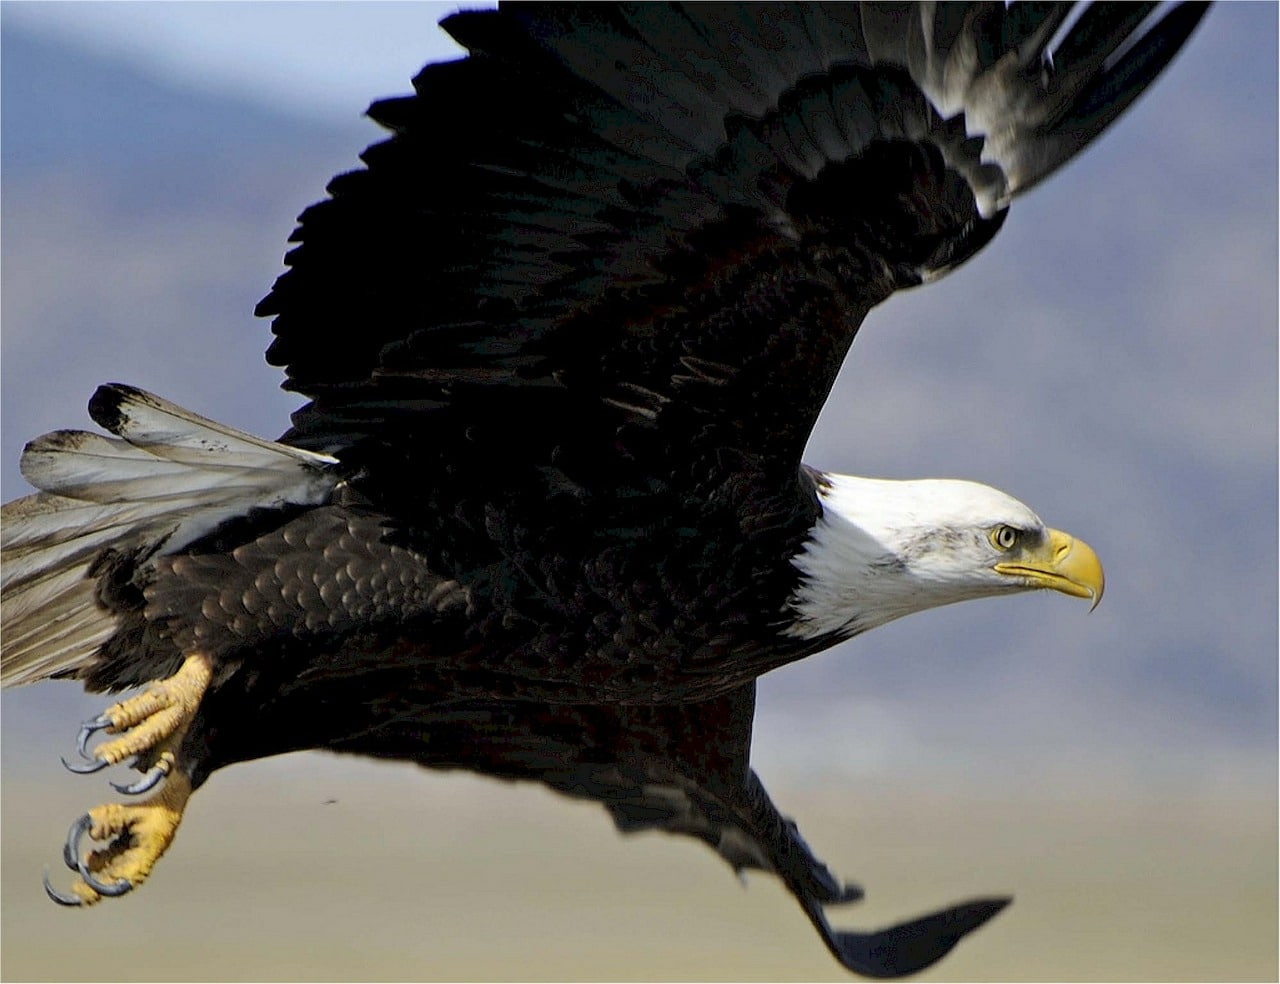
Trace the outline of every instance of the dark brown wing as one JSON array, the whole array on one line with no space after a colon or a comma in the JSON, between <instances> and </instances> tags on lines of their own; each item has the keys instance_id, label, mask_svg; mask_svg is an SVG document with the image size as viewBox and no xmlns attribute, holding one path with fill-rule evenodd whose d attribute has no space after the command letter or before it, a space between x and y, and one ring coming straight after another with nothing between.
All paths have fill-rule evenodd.
<instances>
[{"instance_id":1,"label":"dark brown wing","mask_svg":"<svg viewBox=\"0 0 1280 984\"><path fill-rule=\"evenodd\" d=\"M773 873L785 884L838 960L849 969L871 977L892 977L915 973L944 956L964 935L983 924L1007 905L1008 899L978 899L871 934L832 929L823 908L860 900L862 889L840 883L808 847L792 821L778 812L747 762L755 697L752 685L715 700L678 706L609 706L480 702L443 705L427 711L385 709L380 725L332 746L336 750L415 761L431 768L459 768L508 779L535 780L569 796L601 802L623 832L656 830L696 837L709 845L737 871L752 869Z\"/></svg>"},{"instance_id":2,"label":"dark brown wing","mask_svg":"<svg viewBox=\"0 0 1280 984\"><path fill-rule=\"evenodd\" d=\"M793 475L812 425L865 311L892 292L959 264L995 234L1009 199L1071 158L1135 98L1176 52L1203 12L1186 4L1148 25L1151 4L1099 5L1086 10L1049 56L1049 43L1069 15L1070 4L673 5L523 4L452 16L443 25L471 54L457 61L429 66L414 80L415 96L376 103L369 114L394 134L364 153L365 168L334 179L328 199L303 213L284 272L258 311L275 317L270 358L311 401L296 414L288 441L335 452L362 475L362 490L387 511L407 518L451 513L461 487L519 488L540 501L562 494L643 494L659 482L696 493L702 474L734 460ZM434 477L429 489L403 478L424 472Z\"/></svg>"}]
</instances>

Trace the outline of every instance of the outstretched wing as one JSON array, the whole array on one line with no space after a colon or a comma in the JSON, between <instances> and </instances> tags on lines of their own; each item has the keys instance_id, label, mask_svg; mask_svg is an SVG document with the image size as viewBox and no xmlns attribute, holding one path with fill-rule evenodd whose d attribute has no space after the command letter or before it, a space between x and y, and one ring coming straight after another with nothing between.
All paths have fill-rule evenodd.
<instances>
[{"instance_id":1,"label":"outstretched wing","mask_svg":"<svg viewBox=\"0 0 1280 984\"><path fill-rule=\"evenodd\" d=\"M411 708L383 707L379 724L330 747L336 750L413 761L434 768L459 768L504 778L539 781L566 795L603 803L622 832L656 830L696 837L709 845L736 870L761 870L777 876L795 898L837 960L856 973L881 978L916 973L944 956L960 939L998 913L1009 899L975 899L887 929L866 933L834 929L827 920L825 906L853 903L864 897L860 887L842 884L811 851L791 820L779 813L748 763L755 684L702 703L666 706L605 706L486 702L439 705L427 712Z\"/></svg>"},{"instance_id":2,"label":"outstretched wing","mask_svg":"<svg viewBox=\"0 0 1280 984\"><path fill-rule=\"evenodd\" d=\"M269 360L287 368L287 386L309 397L285 440L342 457L380 507L404 517L451 511L449 476L535 495L643 494L658 480L693 489L714 462L795 473L805 441L864 314L893 291L944 272L979 249L997 231L1009 201L1072 157L1129 105L1176 53L1204 11L1186 4L1154 18L1155 3L1091 5L1049 50L1070 15L1070 3L979 4L518 5L451 16L442 26L469 50L468 58L428 66L414 81L415 95L373 104L369 114L394 135L363 153L364 168L333 179L329 199L303 212L285 272L257 310L275 316ZM421 469L432 483L404 481ZM483 524L480 514L452 522Z\"/></svg>"}]
</instances>

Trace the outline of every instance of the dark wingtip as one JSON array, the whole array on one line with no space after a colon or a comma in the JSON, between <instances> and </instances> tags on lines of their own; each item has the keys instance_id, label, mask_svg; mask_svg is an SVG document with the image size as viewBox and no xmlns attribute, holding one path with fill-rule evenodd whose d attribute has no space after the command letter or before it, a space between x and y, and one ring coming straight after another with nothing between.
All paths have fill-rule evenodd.
<instances>
[{"instance_id":1,"label":"dark wingtip","mask_svg":"<svg viewBox=\"0 0 1280 984\"><path fill-rule=\"evenodd\" d=\"M141 392L134 387L119 383L106 383L98 387L90 399L88 406L89 415L94 422L111 433L118 433L128 417L122 409L122 404Z\"/></svg>"},{"instance_id":2,"label":"dark wingtip","mask_svg":"<svg viewBox=\"0 0 1280 984\"><path fill-rule=\"evenodd\" d=\"M861 975L880 979L900 977L916 973L932 965L950 952L961 939L980 927L999 913L1013 900L1009 896L974 900L875 933L864 933L832 931L828 942L836 956L845 967Z\"/></svg>"}]
</instances>

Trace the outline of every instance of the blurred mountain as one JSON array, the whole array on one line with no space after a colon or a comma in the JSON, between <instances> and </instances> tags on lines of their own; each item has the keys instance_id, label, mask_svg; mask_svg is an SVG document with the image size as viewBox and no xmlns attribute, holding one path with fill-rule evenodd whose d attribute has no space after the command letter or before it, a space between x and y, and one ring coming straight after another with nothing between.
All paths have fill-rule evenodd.
<instances>
[{"instance_id":1,"label":"blurred mountain","mask_svg":"<svg viewBox=\"0 0 1280 984\"><path fill-rule=\"evenodd\" d=\"M298 120L253 103L182 87L100 54L7 25L0 38L0 100L5 136L0 152L7 192L14 189L12 184L60 173L73 173L111 182L118 195L112 202L120 211L189 206L193 200L207 199L210 185L243 188L243 194L230 194L228 203L247 207L262 204L256 197L268 190L261 183L240 181L240 168L262 166L263 157L282 155L302 157L352 150L352 127L330 129Z\"/></svg>"},{"instance_id":2,"label":"blurred mountain","mask_svg":"<svg viewBox=\"0 0 1280 984\"><path fill-rule=\"evenodd\" d=\"M16 468L17 450L30 435L76 422L73 412L104 379L123 379L173 395L207 411L230 403L232 422L272 435L285 429L287 412L301 401L275 392L282 375L266 367L262 354L270 338L267 323L253 319L251 310L276 275L296 213L319 196L331 175L358 165L357 151L379 135L354 96L349 121L330 127L291 118L261 105L180 86L119 61L7 25L0 37L3 184L4 457L2 475L7 498L23 490Z\"/></svg>"}]
</instances>

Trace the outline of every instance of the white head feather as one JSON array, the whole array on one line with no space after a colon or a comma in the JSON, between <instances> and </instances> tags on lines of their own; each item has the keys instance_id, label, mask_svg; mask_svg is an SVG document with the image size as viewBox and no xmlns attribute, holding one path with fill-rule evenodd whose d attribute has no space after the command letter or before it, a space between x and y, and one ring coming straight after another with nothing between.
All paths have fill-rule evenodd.
<instances>
[{"instance_id":1,"label":"white head feather","mask_svg":"<svg viewBox=\"0 0 1280 984\"><path fill-rule=\"evenodd\" d=\"M992 570L1002 556L991 540L991 531L1005 525L1037 537L1045 534L1044 524L1026 505L998 490L975 482L952 480L892 481L831 474L823 476L818 489L823 511L802 551L791 559L803 578L788 607L794 620L783 632L804 640L834 633L851 636L908 614L951 603L1027 589L1028 585Z\"/></svg>"}]
</instances>

